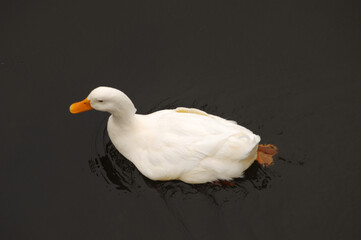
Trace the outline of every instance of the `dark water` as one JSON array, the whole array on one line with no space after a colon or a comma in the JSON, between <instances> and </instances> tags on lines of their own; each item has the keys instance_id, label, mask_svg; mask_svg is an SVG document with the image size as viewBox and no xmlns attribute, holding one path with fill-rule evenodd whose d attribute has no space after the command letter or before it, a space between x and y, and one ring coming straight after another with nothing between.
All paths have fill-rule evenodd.
<instances>
[{"instance_id":1,"label":"dark water","mask_svg":"<svg viewBox=\"0 0 361 240\"><path fill-rule=\"evenodd\" d=\"M190 2L118 1L3 1L0 5L0 102L1 106L0 211L0 239L361 239L359 224L361 213L360 200L361 165L359 153L360 130L361 44L360 3L356 1L272 1L239 1L235 2L205 1ZM235 187L226 187L209 184L191 185L177 181L155 182L143 177L135 167L115 150L106 133L107 114L94 111L76 115L70 114L68 108L71 103L84 99L92 89L100 85L111 86L122 90L132 99L139 113L143 114L169 107L195 107L237 122L261 136L262 142L277 145L280 151L273 165L265 169L255 163L247 170L245 178L235 180Z\"/></svg>"}]
</instances>

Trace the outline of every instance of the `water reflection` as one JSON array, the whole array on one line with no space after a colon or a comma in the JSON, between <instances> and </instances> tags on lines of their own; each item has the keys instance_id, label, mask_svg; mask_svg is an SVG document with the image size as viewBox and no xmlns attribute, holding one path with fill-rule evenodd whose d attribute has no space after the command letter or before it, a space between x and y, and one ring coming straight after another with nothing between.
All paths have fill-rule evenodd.
<instances>
[{"instance_id":1,"label":"water reflection","mask_svg":"<svg viewBox=\"0 0 361 240\"><path fill-rule=\"evenodd\" d=\"M199 194L205 196L217 205L223 202L227 202L235 198L244 198L250 191L261 190L269 188L272 180L280 176L270 167L262 167L256 161L245 173L245 178L234 179L235 187L225 186L219 186L212 183L198 184L188 184L181 181L153 181L142 175L132 163L119 153L110 140L107 134L106 127L106 118L102 124L100 134L99 133L96 140L94 157L89 161L89 165L92 172L101 177L109 184L113 185L115 189L130 193L138 193L150 188L157 190L161 197L167 199L174 197L175 194L182 194L183 199L192 198L192 195Z\"/></svg>"}]
</instances>

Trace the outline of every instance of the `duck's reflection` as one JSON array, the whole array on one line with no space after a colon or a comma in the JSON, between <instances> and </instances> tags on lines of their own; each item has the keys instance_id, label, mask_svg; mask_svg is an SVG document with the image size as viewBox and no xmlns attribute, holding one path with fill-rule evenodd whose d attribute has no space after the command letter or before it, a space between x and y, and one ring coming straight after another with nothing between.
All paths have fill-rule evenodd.
<instances>
[{"instance_id":1,"label":"duck's reflection","mask_svg":"<svg viewBox=\"0 0 361 240\"><path fill-rule=\"evenodd\" d=\"M250 191L266 189L270 186L273 178L277 177L277 174L270 168L261 167L256 161L245 173L244 178L233 179L234 186L220 186L214 183L196 184L189 184L179 181L153 181L143 176L131 162L121 155L110 141L105 131L103 131L104 135L102 139L106 142L102 143L103 147L98 145L96 149L101 149L94 158L89 161L89 165L92 172L99 176L103 177L106 182L113 185L117 189L128 192L137 192L142 191L143 188L153 188L157 190L161 196L167 198L172 197L175 193L180 193L184 194L185 198L189 197L194 194L200 194L208 196L217 205L219 200L226 202L230 200L230 197L223 193L233 193L233 198L237 195L237 198L246 196ZM218 195L223 195L224 199L219 199Z\"/></svg>"}]
</instances>

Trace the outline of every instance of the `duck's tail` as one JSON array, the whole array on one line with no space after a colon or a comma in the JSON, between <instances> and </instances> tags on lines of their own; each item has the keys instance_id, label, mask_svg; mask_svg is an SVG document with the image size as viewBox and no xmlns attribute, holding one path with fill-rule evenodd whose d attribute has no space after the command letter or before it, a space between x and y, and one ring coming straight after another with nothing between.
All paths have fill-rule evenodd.
<instances>
[{"instance_id":1,"label":"duck's tail","mask_svg":"<svg viewBox=\"0 0 361 240\"><path fill-rule=\"evenodd\" d=\"M273 161L273 156L277 154L278 152L278 148L275 146L271 144L259 144L257 154L257 159L256 159L259 164L266 166L268 166L272 164L274 160Z\"/></svg>"}]
</instances>

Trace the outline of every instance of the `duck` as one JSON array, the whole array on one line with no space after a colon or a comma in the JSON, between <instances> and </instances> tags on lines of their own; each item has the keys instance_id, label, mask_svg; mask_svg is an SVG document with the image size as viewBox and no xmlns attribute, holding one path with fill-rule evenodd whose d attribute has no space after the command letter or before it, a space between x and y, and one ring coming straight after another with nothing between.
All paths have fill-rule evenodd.
<instances>
[{"instance_id":1,"label":"duck","mask_svg":"<svg viewBox=\"0 0 361 240\"><path fill-rule=\"evenodd\" d=\"M265 145L259 148L260 137L247 128L239 125L234 121L228 120L195 108L178 107L174 109L166 109L147 114L138 114L134 104L126 94L115 88L100 86L91 91L89 95L82 101L71 104L70 112L75 114L94 109L96 110L110 113L107 124L107 130L110 140L118 151L136 166L141 173L148 178L155 181L162 181L179 180L189 184L200 184L209 182L226 181L243 177L245 172L256 160L263 164L267 164L269 157L274 155L274 147Z\"/></svg>"}]
</instances>

